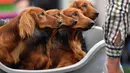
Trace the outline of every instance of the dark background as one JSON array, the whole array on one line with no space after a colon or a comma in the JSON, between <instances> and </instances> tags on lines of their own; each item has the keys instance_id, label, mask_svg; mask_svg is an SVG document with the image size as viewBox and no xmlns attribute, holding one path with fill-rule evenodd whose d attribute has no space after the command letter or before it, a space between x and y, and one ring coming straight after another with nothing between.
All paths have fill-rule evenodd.
<instances>
[{"instance_id":1,"label":"dark background","mask_svg":"<svg viewBox=\"0 0 130 73\"><path fill-rule=\"evenodd\" d=\"M46 10L51 9L55 9L55 8L59 9L59 0L30 0L30 5L32 6L36 6L42 8Z\"/></svg>"}]
</instances>

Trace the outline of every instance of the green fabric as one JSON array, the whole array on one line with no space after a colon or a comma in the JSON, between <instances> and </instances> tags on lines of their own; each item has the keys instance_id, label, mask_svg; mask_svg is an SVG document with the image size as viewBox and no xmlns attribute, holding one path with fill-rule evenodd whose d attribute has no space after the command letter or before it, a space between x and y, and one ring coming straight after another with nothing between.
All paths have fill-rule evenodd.
<instances>
[{"instance_id":1,"label":"green fabric","mask_svg":"<svg viewBox=\"0 0 130 73\"><path fill-rule=\"evenodd\" d=\"M16 10L15 5L16 4L0 4L0 12L11 12Z\"/></svg>"},{"instance_id":2,"label":"green fabric","mask_svg":"<svg viewBox=\"0 0 130 73\"><path fill-rule=\"evenodd\" d=\"M124 67L123 70L124 68L124 73L130 73L130 67Z\"/></svg>"}]
</instances>

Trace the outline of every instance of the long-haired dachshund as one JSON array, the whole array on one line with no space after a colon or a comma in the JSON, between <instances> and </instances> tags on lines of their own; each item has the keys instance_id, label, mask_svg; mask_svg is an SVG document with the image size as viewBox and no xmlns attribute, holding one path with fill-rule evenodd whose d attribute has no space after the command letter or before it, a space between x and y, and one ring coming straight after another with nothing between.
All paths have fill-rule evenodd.
<instances>
[{"instance_id":1,"label":"long-haired dachshund","mask_svg":"<svg viewBox=\"0 0 130 73\"><path fill-rule=\"evenodd\" d=\"M17 16L10 21L6 24L0 27L0 62L1 62L6 65L8 66L15 63L17 59L14 58L19 58L15 56L18 56L14 54L17 53L17 44L19 47L19 42L20 42L27 39L27 38L32 37L34 33L35 27L40 28L48 27L52 27L53 25L49 23L53 23L49 20L53 20L51 21L55 20L49 16L44 14L45 11L43 9L35 7L30 7L32 8L28 8L26 9ZM21 51L22 50L18 51L21 52Z\"/></svg>"},{"instance_id":2,"label":"long-haired dachshund","mask_svg":"<svg viewBox=\"0 0 130 73\"><path fill-rule=\"evenodd\" d=\"M44 11L46 12L43 14L45 14L52 17L54 21L51 20L52 23L49 22L45 24L49 24L48 23L54 26L55 26L55 27L48 27L40 29L36 30L38 29L36 29L33 35L33 38L29 38L28 40L24 41L24 47L22 48L26 48L25 49L21 55L20 56L20 61L13 67L16 68L20 69L33 70L37 70L44 69L44 68L46 65L48 61L48 58L46 54L46 45L48 41L48 40L51 36L51 33L52 35L54 29L55 29L56 25L58 27L60 25L58 21L60 20L58 19L60 18L56 17L59 12L59 10L55 9L51 10ZM46 19L49 20L51 19Z\"/></svg>"},{"instance_id":3,"label":"long-haired dachshund","mask_svg":"<svg viewBox=\"0 0 130 73\"><path fill-rule=\"evenodd\" d=\"M97 12L95 8L91 3L92 2L88 1L84 0L85 1L82 0L80 1L75 1L68 7L72 8L76 8L82 10L84 15L88 17L93 20L94 20L98 17L99 13Z\"/></svg>"},{"instance_id":4,"label":"long-haired dachshund","mask_svg":"<svg viewBox=\"0 0 130 73\"><path fill-rule=\"evenodd\" d=\"M51 68L56 68L63 67L74 64L81 60L86 54L82 49L81 44L80 36L78 34L82 31L88 29L90 25L92 26L94 24L92 20L87 17L85 17L79 9L73 8L72 9L68 8L70 9L65 9L60 12L63 23L60 28L56 29L49 40L47 46L47 54L49 58L49 60L47 64L46 69ZM69 19L67 20L72 19L74 20L70 23L69 23L64 19ZM75 24L72 22L75 21Z\"/></svg>"}]
</instances>

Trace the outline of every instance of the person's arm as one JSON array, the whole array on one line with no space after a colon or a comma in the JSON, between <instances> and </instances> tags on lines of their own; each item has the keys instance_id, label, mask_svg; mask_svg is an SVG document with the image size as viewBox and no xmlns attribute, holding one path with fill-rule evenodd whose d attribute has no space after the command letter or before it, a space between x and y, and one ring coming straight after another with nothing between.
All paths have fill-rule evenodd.
<instances>
[{"instance_id":1,"label":"person's arm","mask_svg":"<svg viewBox=\"0 0 130 73\"><path fill-rule=\"evenodd\" d=\"M110 0L106 3L108 3L106 12L107 13L106 15L106 19L104 29L104 34L105 32L104 36L106 44L106 52L107 56L106 65L108 73L123 73L120 68L120 58L122 54L122 49L124 45L125 40L127 33L126 35L127 31L128 23L127 17L128 18L127 12L128 14L128 0Z\"/></svg>"},{"instance_id":2,"label":"person's arm","mask_svg":"<svg viewBox=\"0 0 130 73\"><path fill-rule=\"evenodd\" d=\"M111 58L107 58L106 64L107 72L110 73L123 73L122 69L120 67L120 59L118 58L115 59Z\"/></svg>"}]
</instances>

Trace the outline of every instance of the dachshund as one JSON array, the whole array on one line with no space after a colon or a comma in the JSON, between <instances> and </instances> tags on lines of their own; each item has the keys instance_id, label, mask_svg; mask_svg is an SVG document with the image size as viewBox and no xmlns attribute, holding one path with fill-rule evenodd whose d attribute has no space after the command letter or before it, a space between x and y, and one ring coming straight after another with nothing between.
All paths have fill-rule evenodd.
<instances>
[{"instance_id":1,"label":"dachshund","mask_svg":"<svg viewBox=\"0 0 130 73\"><path fill-rule=\"evenodd\" d=\"M49 60L46 66L46 69L54 68L58 68L68 66L76 63L82 59L86 54L87 53L83 51L81 46L81 42L79 34L81 31L89 29L91 25L92 26L94 24L93 20L92 20L89 18L83 15L82 11L78 9L74 8L70 8L62 10L61 9L60 15L62 19L62 24L58 29L54 30L53 34L52 35L47 44L47 54L49 58ZM74 20L70 22L72 23L68 23L68 21L66 21L66 19L71 20L73 19ZM72 22L75 21L75 24Z\"/></svg>"},{"instance_id":2,"label":"dachshund","mask_svg":"<svg viewBox=\"0 0 130 73\"><path fill-rule=\"evenodd\" d=\"M91 3L90 0L85 1L87 0L82 1L84 0L80 1L80 0L79 1L75 1L68 7L71 8L76 8L81 10L85 16L89 17L90 19L95 20L98 16L99 14L96 9ZM82 49L85 51L87 51L87 49L85 45L84 37L82 35L82 32L81 35L80 33L81 37L83 37L82 40Z\"/></svg>"},{"instance_id":3,"label":"dachshund","mask_svg":"<svg viewBox=\"0 0 130 73\"><path fill-rule=\"evenodd\" d=\"M45 11L43 9L36 7L31 7L29 8L28 8L24 10L17 16L11 20L6 24L0 27L0 63L1 61L4 65L9 66L13 64L17 63L17 61L19 57L18 57L23 50L23 49L18 48L18 46L21 46L20 42L21 42L31 37L33 37L33 34L36 26L38 28L51 27L55 27L55 26L51 24L49 24L54 22L54 19L51 17L45 14L44 15ZM53 21L50 21L51 20Z\"/></svg>"},{"instance_id":4,"label":"dachshund","mask_svg":"<svg viewBox=\"0 0 130 73\"><path fill-rule=\"evenodd\" d=\"M45 14L54 18L52 19L55 20L53 23L48 23L53 25L56 26L56 27L51 27L53 28L47 27L43 29L35 30L34 37L32 38L30 38L24 42L25 46L24 44L24 48L26 48L22 54L20 55L20 59L19 63L16 63L18 64L13 67L14 68L22 69L31 70L37 70L44 69L44 66L45 68L47 61L48 63L48 58L46 54L46 44L48 41L48 40L53 32L52 31L57 27L58 27L58 25L60 25L58 21L59 21L58 17L56 17L58 13L56 13L60 10L54 9L53 10L49 10L45 11ZM49 20L48 18L47 20Z\"/></svg>"},{"instance_id":5,"label":"dachshund","mask_svg":"<svg viewBox=\"0 0 130 73\"><path fill-rule=\"evenodd\" d=\"M93 20L95 20L98 16L99 14L95 8L91 3L92 2L88 1L84 0L85 1L82 0L80 1L75 1L68 7L71 8L76 8L82 10L84 15L88 17Z\"/></svg>"}]
</instances>

